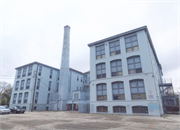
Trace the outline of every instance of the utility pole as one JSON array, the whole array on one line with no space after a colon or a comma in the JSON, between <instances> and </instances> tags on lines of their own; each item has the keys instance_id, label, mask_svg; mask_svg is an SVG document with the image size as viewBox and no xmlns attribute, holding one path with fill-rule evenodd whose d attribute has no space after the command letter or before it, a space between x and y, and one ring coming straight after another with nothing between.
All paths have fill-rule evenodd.
<instances>
[{"instance_id":1,"label":"utility pole","mask_svg":"<svg viewBox=\"0 0 180 130\"><path fill-rule=\"evenodd\" d=\"M33 112L34 100L35 93L36 83L38 70L38 65L37 63L37 68L36 73L34 86L33 96L32 103L31 112Z\"/></svg>"},{"instance_id":2,"label":"utility pole","mask_svg":"<svg viewBox=\"0 0 180 130\"><path fill-rule=\"evenodd\" d=\"M180 114L180 92L178 93L179 95L179 116Z\"/></svg>"}]
</instances>

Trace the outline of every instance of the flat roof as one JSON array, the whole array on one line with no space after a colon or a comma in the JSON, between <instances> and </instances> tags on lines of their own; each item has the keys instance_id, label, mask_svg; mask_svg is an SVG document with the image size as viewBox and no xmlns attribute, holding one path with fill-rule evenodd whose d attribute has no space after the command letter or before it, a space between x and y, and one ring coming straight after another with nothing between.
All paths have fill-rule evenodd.
<instances>
[{"instance_id":1,"label":"flat roof","mask_svg":"<svg viewBox=\"0 0 180 130\"><path fill-rule=\"evenodd\" d=\"M33 62L20 66L15 68L16 70L21 68L35 64L38 64L49 68L54 69L58 71L60 71L60 69L47 65L36 61L34 62ZM74 69L70 68L69 67L70 70L83 74L88 73L86 72L84 73Z\"/></svg>"},{"instance_id":2,"label":"flat roof","mask_svg":"<svg viewBox=\"0 0 180 130\"><path fill-rule=\"evenodd\" d=\"M156 50L155 52L154 46L151 39L147 26L143 26L138 28L137 28L126 32L115 35L101 40L93 42L88 44L89 47L96 45L100 43L102 43L106 41L121 37L122 36L123 36L134 33L139 31L144 30L147 32L147 35L150 45L155 56L155 58L161 70L162 70L161 64L160 63L157 57Z\"/></svg>"}]
</instances>

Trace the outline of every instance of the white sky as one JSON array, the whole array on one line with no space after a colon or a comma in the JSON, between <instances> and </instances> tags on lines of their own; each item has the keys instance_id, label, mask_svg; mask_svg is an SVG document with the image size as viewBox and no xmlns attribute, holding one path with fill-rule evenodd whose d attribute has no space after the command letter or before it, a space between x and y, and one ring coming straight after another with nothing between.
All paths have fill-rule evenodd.
<instances>
[{"instance_id":1,"label":"white sky","mask_svg":"<svg viewBox=\"0 0 180 130\"><path fill-rule=\"evenodd\" d=\"M180 73L179 54L179 10L179 1L152 1L118 1L102 1L98 2L94 0L92 1L62 1L58 0L52 1L41 0L39 1L31 0L31 2L25 0L23 1L9 1L1 0L1 24L0 69L1 80L9 82L13 84L15 73L15 68L22 65L36 61L58 68L60 68L61 54L63 40L64 26L68 24L71 28L70 33L70 67L77 70L84 72L88 71L90 69L89 62L90 57L88 44L102 39L108 37L146 25L147 25L159 60L162 66L164 75L163 78L171 78L175 89L180 88L179 82L180 78L178 74Z\"/></svg>"}]
</instances>

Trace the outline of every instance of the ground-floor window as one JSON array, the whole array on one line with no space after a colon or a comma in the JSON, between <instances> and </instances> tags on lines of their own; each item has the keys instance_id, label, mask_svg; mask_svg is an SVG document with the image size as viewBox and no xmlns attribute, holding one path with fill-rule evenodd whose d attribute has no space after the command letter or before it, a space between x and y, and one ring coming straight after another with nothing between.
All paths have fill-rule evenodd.
<instances>
[{"instance_id":1,"label":"ground-floor window","mask_svg":"<svg viewBox=\"0 0 180 130\"><path fill-rule=\"evenodd\" d=\"M126 107L124 106L114 106L113 108L113 112L116 113L126 113Z\"/></svg>"},{"instance_id":2,"label":"ground-floor window","mask_svg":"<svg viewBox=\"0 0 180 130\"><path fill-rule=\"evenodd\" d=\"M97 112L108 112L108 107L104 106L97 106Z\"/></svg>"},{"instance_id":3,"label":"ground-floor window","mask_svg":"<svg viewBox=\"0 0 180 130\"><path fill-rule=\"evenodd\" d=\"M132 109L133 113L148 113L148 108L145 106L133 106Z\"/></svg>"},{"instance_id":4,"label":"ground-floor window","mask_svg":"<svg viewBox=\"0 0 180 130\"><path fill-rule=\"evenodd\" d=\"M72 104L74 105L71 104L67 104L67 110L73 111L71 110L76 111L80 110L79 109L79 104Z\"/></svg>"},{"instance_id":5,"label":"ground-floor window","mask_svg":"<svg viewBox=\"0 0 180 130\"><path fill-rule=\"evenodd\" d=\"M46 110L49 110L49 107L47 105Z\"/></svg>"},{"instance_id":6,"label":"ground-floor window","mask_svg":"<svg viewBox=\"0 0 180 130\"><path fill-rule=\"evenodd\" d=\"M37 108L38 107L34 106L34 110L37 110Z\"/></svg>"},{"instance_id":7,"label":"ground-floor window","mask_svg":"<svg viewBox=\"0 0 180 130\"><path fill-rule=\"evenodd\" d=\"M21 107L26 110L26 106Z\"/></svg>"}]
</instances>

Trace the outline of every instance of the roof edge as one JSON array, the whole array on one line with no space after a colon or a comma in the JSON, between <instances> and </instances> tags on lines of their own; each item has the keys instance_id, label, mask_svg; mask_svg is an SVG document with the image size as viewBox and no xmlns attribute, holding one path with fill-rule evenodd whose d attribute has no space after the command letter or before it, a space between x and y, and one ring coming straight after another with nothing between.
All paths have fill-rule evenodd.
<instances>
[{"instance_id":1,"label":"roof edge","mask_svg":"<svg viewBox=\"0 0 180 130\"><path fill-rule=\"evenodd\" d=\"M105 38L101 40L93 42L88 44L89 47L97 44L100 43L104 42L108 40L114 39L121 36L126 35L130 33L133 33L144 29L148 29L147 28L146 24L145 26L140 27L132 30L121 33L107 38Z\"/></svg>"}]
</instances>

